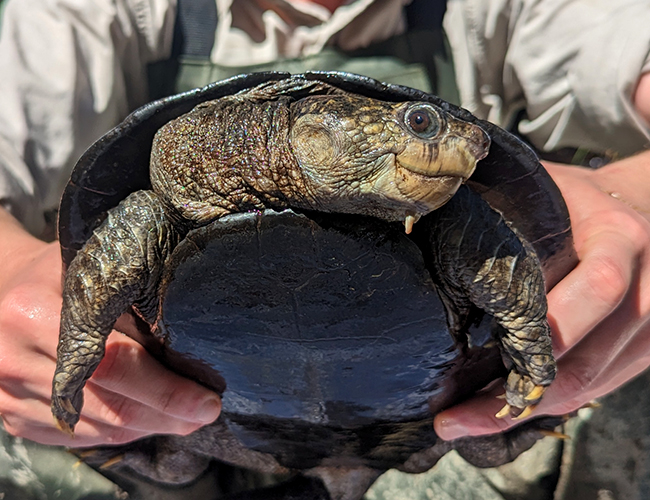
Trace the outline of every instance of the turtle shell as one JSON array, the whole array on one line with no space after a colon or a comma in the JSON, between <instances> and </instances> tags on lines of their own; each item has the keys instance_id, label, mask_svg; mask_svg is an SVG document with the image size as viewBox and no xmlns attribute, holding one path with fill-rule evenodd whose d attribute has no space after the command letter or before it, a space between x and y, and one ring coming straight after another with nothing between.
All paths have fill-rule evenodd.
<instances>
[{"instance_id":1,"label":"turtle shell","mask_svg":"<svg viewBox=\"0 0 650 500\"><path fill-rule=\"evenodd\" d=\"M403 463L415 452L434 445L437 439L430 423L430 415L478 390L503 373L499 350L480 347L493 334L490 320L478 318L469 333L474 347L459 345L448 332L445 311L418 245L396 223L386 223L368 217L269 210L228 216L190 232L172 254L161 288L161 308L158 335L164 339L164 347L155 354L172 369L191 377L223 394L222 422L245 447L268 454L284 466L301 469L320 465L322 460L344 456L344 463L357 463L383 469ZM490 135L492 147L460 193L483 201L533 246L540 260L548 289L575 265L569 217L561 194L530 148L510 133L434 96L410 88L385 84L365 77L343 73L315 72L292 77L324 81L343 90L387 101L427 101L463 120L478 124ZM163 124L189 111L197 104L251 88L267 81L291 78L287 73L275 72L240 76L154 102L138 109L91 147L78 162L61 201L58 232L66 266L111 208L135 190L150 189L149 158L153 136Z\"/></svg>"}]
</instances>

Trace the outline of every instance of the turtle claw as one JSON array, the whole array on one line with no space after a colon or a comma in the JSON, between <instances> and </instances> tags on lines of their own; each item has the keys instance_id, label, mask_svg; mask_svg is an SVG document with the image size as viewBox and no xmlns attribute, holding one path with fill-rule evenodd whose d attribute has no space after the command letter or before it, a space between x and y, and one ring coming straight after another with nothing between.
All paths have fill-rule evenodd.
<instances>
[{"instance_id":1,"label":"turtle claw","mask_svg":"<svg viewBox=\"0 0 650 500\"><path fill-rule=\"evenodd\" d=\"M72 449L74 450L69 450L73 453L79 457L79 458L84 459L94 456L98 453L98 449Z\"/></svg>"},{"instance_id":2,"label":"turtle claw","mask_svg":"<svg viewBox=\"0 0 650 500\"><path fill-rule=\"evenodd\" d=\"M515 371L511 371L505 385L506 393L498 396L497 399L506 399L506 404L494 417L502 419L511 414L512 420L517 421L527 418L535 408L546 390L546 386L533 383L530 377L525 375L521 375Z\"/></svg>"},{"instance_id":3,"label":"turtle claw","mask_svg":"<svg viewBox=\"0 0 650 500\"><path fill-rule=\"evenodd\" d=\"M99 468L103 470L115 465L123 460L124 460L124 454L119 454L109 459L105 462L100 465Z\"/></svg>"},{"instance_id":4,"label":"turtle claw","mask_svg":"<svg viewBox=\"0 0 650 500\"><path fill-rule=\"evenodd\" d=\"M511 414L513 422L525 419L530 415L537 405L538 404L526 404L530 401L538 402L546 389L544 386L536 385L529 392L527 396L521 396L521 394L517 394L514 398L506 391L507 393L497 396L497 399L506 400L506 405L494 416L497 418L502 419Z\"/></svg>"},{"instance_id":5,"label":"turtle claw","mask_svg":"<svg viewBox=\"0 0 650 500\"><path fill-rule=\"evenodd\" d=\"M506 403L504 407L498 412L495 415L496 418L501 419L505 418L506 416L510 415L511 409L512 408L510 404Z\"/></svg>"},{"instance_id":6,"label":"turtle claw","mask_svg":"<svg viewBox=\"0 0 650 500\"><path fill-rule=\"evenodd\" d=\"M506 403L500 411L495 414L495 418L502 419L512 414L512 420L515 421L523 420L524 419L531 415L536 406L537 405L531 405L524 407L522 411L519 414L513 415L514 411L515 413L519 408Z\"/></svg>"},{"instance_id":7,"label":"turtle claw","mask_svg":"<svg viewBox=\"0 0 650 500\"><path fill-rule=\"evenodd\" d=\"M73 415L78 415L78 412L74 407L70 399L66 398L60 398L59 401L60 406L67 412Z\"/></svg>"},{"instance_id":8,"label":"turtle claw","mask_svg":"<svg viewBox=\"0 0 650 500\"><path fill-rule=\"evenodd\" d=\"M57 428L72 438L74 437L74 428L80 417L79 412L73 401L76 398L71 398L64 396L53 395L51 407L54 418L54 422ZM82 400L80 396L78 400Z\"/></svg>"},{"instance_id":9,"label":"turtle claw","mask_svg":"<svg viewBox=\"0 0 650 500\"><path fill-rule=\"evenodd\" d=\"M64 420L56 416L54 416L54 422L56 427L61 431L66 434L71 438L75 438L74 431L74 427L69 424Z\"/></svg>"},{"instance_id":10,"label":"turtle claw","mask_svg":"<svg viewBox=\"0 0 650 500\"><path fill-rule=\"evenodd\" d=\"M521 413L516 416L512 417L512 420L515 421L523 420L524 419L531 415L536 406L537 405L529 405L531 406L526 406Z\"/></svg>"},{"instance_id":11,"label":"turtle claw","mask_svg":"<svg viewBox=\"0 0 650 500\"><path fill-rule=\"evenodd\" d=\"M540 399L544 393L546 389L546 387L539 385L537 385L523 398L527 401L535 401Z\"/></svg>"},{"instance_id":12,"label":"turtle claw","mask_svg":"<svg viewBox=\"0 0 650 500\"><path fill-rule=\"evenodd\" d=\"M538 431L546 437L551 437L564 440L570 440L571 438L569 435L555 431L543 429L542 429Z\"/></svg>"},{"instance_id":13,"label":"turtle claw","mask_svg":"<svg viewBox=\"0 0 650 500\"><path fill-rule=\"evenodd\" d=\"M528 407L539 403L546 389L546 386L538 383L535 383L530 376L520 374L514 370L510 372L505 385L506 393L506 401L512 406L520 409L524 409Z\"/></svg>"}]
</instances>

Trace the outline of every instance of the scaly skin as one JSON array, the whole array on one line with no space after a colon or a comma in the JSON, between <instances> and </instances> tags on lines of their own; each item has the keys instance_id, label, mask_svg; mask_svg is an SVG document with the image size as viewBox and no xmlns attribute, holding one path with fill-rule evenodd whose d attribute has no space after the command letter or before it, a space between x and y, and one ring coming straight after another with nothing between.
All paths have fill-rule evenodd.
<instances>
[{"instance_id":1,"label":"scaly skin","mask_svg":"<svg viewBox=\"0 0 650 500\"><path fill-rule=\"evenodd\" d=\"M470 196L466 188L459 191L450 203L431 216L424 227L432 247L433 270L442 288L442 296L450 312L453 333L459 334L469 313L470 303L494 317L503 330L499 340L506 360L512 364L505 386L505 399L507 404L498 416L526 416L541 399L545 389L556 376L556 363L553 356L550 329L546 318L547 306L543 275L536 254L530 245L519 238L498 214L483 204L475 203L480 199ZM459 213L468 214L467 218L460 217Z\"/></svg>"},{"instance_id":2,"label":"scaly skin","mask_svg":"<svg viewBox=\"0 0 650 500\"><path fill-rule=\"evenodd\" d=\"M58 426L67 433L72 434L83 403L82 387L92 374L103 357L105 342L116 320L128 307L144 298L156 297L156 288L167 256L179 240L179 234L170 223L157 196L152 191L136 191L110 213L69 266L65 279L61 320L62 339L57 349L57 366L53 382L52 411ZM143 304L143 309L152 309L148 304Z\"/></svg>"},{"instance_id":3,"label":"scaly skin","mask_svg":"<svg viewBox=\"0 0 650 500\"><path fill-rule=\"evenodd\" d=\"M109 213L107 218L73 260L66 274L57 367L53 384L52 410L59 427L71 434L82 407L82 388L103 357L105 340L117 318L134 303L155 320L157 289L166 258L187 230L197 227L230 213L257 209L290 207L378 216L384 220L405 220L408 232L417 218L444 204L473 172L476 162L487 155L490 139L478 126L463 122L428 103L389 103L349 94L321 82L297 82L310 92L322 93L296 100L282 94L298 84L293 80L262 85L246 92L205 103L161 128L153 142L150 172L153 190L136 192Z\"/></svg>"}]
</instances>

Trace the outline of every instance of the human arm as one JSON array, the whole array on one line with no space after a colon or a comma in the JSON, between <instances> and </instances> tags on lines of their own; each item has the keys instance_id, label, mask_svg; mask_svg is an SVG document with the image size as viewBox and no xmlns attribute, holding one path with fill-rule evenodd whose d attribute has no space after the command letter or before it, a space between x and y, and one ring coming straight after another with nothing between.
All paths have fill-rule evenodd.
<instances>
[{"instance_id":1,"label":"human arm","mask_svg":"<svg viewBox=\"0 0 650 500\"><path fill-rule=\"evenodd\" d=\"M152 358L138 343L114 331L107 345L106 356L87 385L84 410L73 439L60 431L54 425L50 410L50 393L55 364L61 301L61 261L58 243L47 244L29 235L16 220L0 208L0 261L4 270L0 275L0 413L8 432L43 443L78 447L128 442L151 434L186 434L217 418L222 406L217 395L199 385L170 372Z\"/></svg>"}]
</instances>

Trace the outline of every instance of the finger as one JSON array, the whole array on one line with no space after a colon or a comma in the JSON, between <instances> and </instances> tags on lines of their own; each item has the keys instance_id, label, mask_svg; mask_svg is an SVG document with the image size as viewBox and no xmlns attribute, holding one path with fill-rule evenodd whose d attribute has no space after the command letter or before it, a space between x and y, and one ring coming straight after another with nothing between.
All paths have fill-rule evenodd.
<instances>
[{"instance_id":1,"label":"finger","mask_svg":"<svg viewBox=\"0 0 650 500\"><path fill-rule=\"evenodd\" d=\"M617 232L604 230L596 233L585 241L581 249L581 261L574 270L549 292L548 297L549 310L548 316L553 332L554 353L559 357L574 346L618 307L630 289L641 250L635 242Z\"/></svg>"},{"instance_id":2,"label":"finger","mask_svg":"<svg viewBox=\"0 0 650 500\"><path fill-rule=\"evenodd\" d=\"M213 393L195 383L169 372L153 359L139 344L128 338L116 333L108 343L108 363L102 368L106 373L99 372L101 379L98 383L89 382L84 392L85 402L82 417L112 426L141 431L150 434L185 434L217 418L221 407L220 399ZM26 406L21 414L15 407L14 411L49 427L53 423L49 407L51 381L55 366L54 359L33 351L21 352L21 363L12 367L2 365L0 381L2 392L15 401L38 399L45 401L42 411L34 412ZM6 399L0 402L0 412L7 414Z\"/></svg>"},{"instance_id":3,"label":"finger","mask_svg":"<svg viewBox=\"0 0 650 500\"><path fill-rule=\"evenodd\" d=\"M82 417L105 425L139 431L148 434L176 434L185 435L216 419L212 414L204 421L192 421L172 415L146 405L141 402L110 391L97 386L90 385L84 393L85 401Z\"/></svg>"},{"instance_id":4,"label":"finger","mask_svg":"<svg viewBox=\"0 0 650 500\"><path fill-rule=\"evenodd\" d=\"M553 384L553 390L548 392L540 409L548 408L557 413L572 411L592 399L603 395L617 387L612 381L619 378L622 383L636 374L639 370L631 367L637 360L645 358L650 352L650 340L647 340L648 334L647 318L650 307L650 300L647 292L650 281L650 263L648 257L637 245L648 239L647 234L635 236L635 244L619 239L628 252L626 258L632 260L628 265L632 275L626 282L624 295L617 308L590 331L589 335L574 343L569 351L562 356L558 364L558 376ZM563 326L558 326L557 337L566 332L566 324L571 322L573 318L565 318ZM573 316L581 316L582 310L574 312ZM619 247L617 256L625 254ZM623 267L625 259L619 259L619 264Z\"/></svg>"},{"instance_id":5,"label":"finger","mask_svg":"<svg viewBox=\"0 0 650 500\"><path fill-rule=\"evenodd\" d=\"M463 437L497 433L505 430L514 425L512 419L500 419L496 417L497 412L504 406L503 400L496 398L504 392L502 383L497 385L491 390L476 396L467 401L457 405L436 415L434 419L434 428L439 437L445 440L451 440Z\"/></svg>"},{"instance_id":6,"label":"finger","mask_svg":"<svg viewBox=\"0 0 650 500\"><path fill-rule=\"evenodd\" d=\"M568 414L582 407L589 402L610 392L646 369L650 363L650 325L630 318L638 318L638 289L634 290L622 306L573 350L569 351L558 363L558 375L546 392L542 401L536 408L530 418L545 414L558 415ZM504 403L496 397L504 391L500 384L488 393L477 396L437 415L434 421L436 431L441 438L449 440L467 436L474 436L501 432L521 422L510 419L498 419L494 416ZM610 333L614 328L621 332L615 342Z\"/></svg>"},{"instance_id":7,"label":"finger","mask_svg":"<svg viewBox=\"0 0 650 500\"><path fill-rule=\"evenodd\" d=\"M12 435L19 437L25 437L36 442L47 445L74 447L83 447L105 445L116 445L130 442L147 437L147 433L124 428L110 426L82 418L78 423L74 437L62 432L53 425L45 425L40 421L27 420L14 413L2 414L5 430Z\"/></svg>"},{"instance_id":8,"label":"finger","mask_svg":"<svg viewBox=\"0 0 650 500\"><path fill-rule=\"evenodd\" d=\"M17 398L41 397L49 398L55 363L54 358L32 346L25 346L12 342L7 341L7 335L0 335L0 389ZM4 411L0 405L0 412Z\"/></svg>"},{"instance_id":9,"label":"finger","mask_svg":"<svg viewBox=\"0 0 650 500\"><path fill-rule=\"evenodd\" d=\"M601 386L608 392L624 383L639 374L650 366L650 319L646 318L639 327L631 341L627 343L623 351L608 368L608 373L603 374L600 379L594 381Z\"/></svg>"},{"instance_id":10,"label":"finger","mask_svg":"<svg viewBox=\"0 0 650 500\"><path fill-rule=\"evenodd\" d=\"M94 385L90 385L84 393L85 403L81 417L105 425L140 431L149 434L177 434L186 435L207 422L193 422L171 415L167 414L136 401ZM30 391L23 385L14 384L0 390L0 407L3 415L11 414L20 415L27 421L49 427L54 425L50 407L50 399L49 394L44 396L35 391ZM34 406L36 401L40 401L39 406Z\"/></svg>"},{"instance_id":11,"label":"finger","mask_svg":"<svg viewBox=\"0 0 650 500\"><path fill-rule=\"evenodd\" d=\"M97 395L89 393L89 412L83 414L76 427L74 438L56 428L52 417L48 400L36 397L19 399L3 392L0 396L0 403L3 409L2 416L8 432L42 442L37 437L48 436L47 444L55 444L69 446L85 446L99 444L120 444L152 434L175 434L186 435L198 429L202 425L170 417L130 400L113 396L108 393ZM100 419L95 417L101 415Z\"/></svg>"},{"instance_id":12,"label":"finger","mask_svg":"<svg viewBox=\"0 0 650 500\"><path fill-rule=\"evenodd\" d=\"M70 446L82 446L104 444L119 444L143 437L146 433L131 429L113 426L82 417L74 437L60 431L54 424L50 411L48 401L40 398L15 399L3 392L0 396L0 403L3 409L2 418L6 431L13 435L25 437L43 444Z\"/></svg>"},{"instance_id":13,"label":"finger","mask_svg":"<svg viewBox=\"0 0 650 500\"><path fill-rule=\"evenodd\" d=\"M595 388L592 392L588 394L588 398L582 405L589 401L599 398L611 392L631 380L645 371L650 365L650 356L646 350L643 356L639 356L638 352L635 348L631 348L629 352L619 358L621 364L615 367L616 370L622 366L626 367L617 371L613 376L608 373L604 373L594 384Z\"/></svg>"},{"instance_id":14,"label":"finger","mask_svg":"<svg viewBox=\"0 0 650 500\"><path fill-rule=\"evenodd\" d=\"M198 384L172 372L160 364L138 343L123 335L112 333L107 343L105 356L89 383L143 404L164 414L173 416L190 422L207 423L214 421L219 415L221 408L221 400L215 393Z\"/></svg>"},{"instance_id":15,"label":"finger","mask_svg":"<svg viewBox=\"0 0 650 500\"><path fill-rule=\"evenodd\" d=\"M626 324L626 318L634 317L634 305L623 308L591 335L588 342L581 344L559 362L558 377L552 386L553 390L548 392L539 408L542 411L548 411L558 414L571 412L592 400L609 393L645 370L650 364L650 325L641 321L631 321ZM622 338L611 341L611 330L614 326L623 327ZM630 339L624 343L623 339Z\"/></svg>"},{"instance_id":16,"label":"finger","mask_svg":"<svg viewBox=\"0 0 650 500\"><path fill-rule=\"evenodd\" d=\"M104 429L100 426L87 426L85 421L81 420L78 424L78 430L73 438L54 427L47 427L36 424L33 425L19 418L15 426L10 419L4 418L4 425L7 432L12 435L19 437L25 437L33 441L46 445L72 447L76 448L106 445L116 445L128 443L147 437L147 434L127 429L113 428Z\"/></svg>"}]
</instances>

